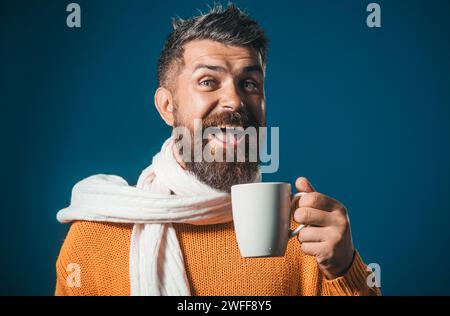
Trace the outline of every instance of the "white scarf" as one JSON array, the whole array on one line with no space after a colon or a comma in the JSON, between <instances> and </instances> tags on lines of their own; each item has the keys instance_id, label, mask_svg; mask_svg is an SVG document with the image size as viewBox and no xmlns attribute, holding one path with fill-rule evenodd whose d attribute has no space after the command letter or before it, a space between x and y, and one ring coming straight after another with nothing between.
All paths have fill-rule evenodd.
<instances>
[{"instance_id":1,"label":"white scarf","mask_svg":"<svg viewBox=\"0 0 450 316\"><path fill-rule=\"evenodd\" d=\"M175 230L171 223L187 223L197 225L205 225L232 222L231 202L229 193L220 192L202 183L191 173L181 168L173 154L173 141L171 137L164 142L160 152L153 157L152 164L141 173L136 186L129 186L125 180L119 176L99 174L83 179L73 187L70 206L57 212L58 222L66 223L78 220L108 222L133 223L130 250L130 277L131 295L190 295L190 291L182 254ZM259 171L254 181L258 182L262 179Z\"/></svg>"}]
</instances>

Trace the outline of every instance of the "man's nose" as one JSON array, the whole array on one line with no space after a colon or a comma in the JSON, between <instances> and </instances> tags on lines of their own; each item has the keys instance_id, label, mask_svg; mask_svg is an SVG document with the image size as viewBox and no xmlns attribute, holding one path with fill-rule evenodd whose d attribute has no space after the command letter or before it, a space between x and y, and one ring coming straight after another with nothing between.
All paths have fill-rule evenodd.
<instances>
[{"instance_id":1,"label":"man's nose","mask_svg":"<svg viewBox=\"0 0 450 316\"><path fill-rule=\"evenodd\" d=\"M241 107L243 106L243 100L240 94L238 87L234 84L230 84L226 89L223 89L220 103L221 107L225 110L237 111Z\"/></svg>"}]
</instances>

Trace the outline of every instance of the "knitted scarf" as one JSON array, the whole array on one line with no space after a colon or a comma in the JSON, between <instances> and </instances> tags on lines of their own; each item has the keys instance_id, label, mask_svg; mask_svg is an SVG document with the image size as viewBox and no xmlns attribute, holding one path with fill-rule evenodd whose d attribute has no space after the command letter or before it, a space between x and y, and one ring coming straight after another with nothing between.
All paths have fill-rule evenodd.
<instances>
[{"instance_id":1,"label":"knitted scarf","mask_svg":"<svg viewBox=\"0 0 450 316\"><path fill-rule=\"evenodd\" d=\"M192 173L183 169L176 160L173 154L173 139L169 138L164 143L160 152L153 157L152 164L141 173L136 186L131 186L120 176L102 174L94 175L82 180L73 187L70 206L57 212L58 222L66 223L78 220L123 223L133 223L130 250L130 277L131 295L190 295L190 291L182 254L175 230L171 223L187 223L195 225L205 225L232 222L231 202L230 195L216 190L199 181ZM262 174L258 173L254 181L259 183Z\"/></svg>"}]
</instances>

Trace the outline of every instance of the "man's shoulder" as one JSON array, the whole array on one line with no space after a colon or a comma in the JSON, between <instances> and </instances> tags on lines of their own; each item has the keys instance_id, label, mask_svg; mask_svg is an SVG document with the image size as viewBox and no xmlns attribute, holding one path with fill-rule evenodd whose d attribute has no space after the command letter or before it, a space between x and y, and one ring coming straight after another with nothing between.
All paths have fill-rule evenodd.
<instances>
[{"instance_id":1,"label":"man's shoulder","mask_svg":"<svg viewBox=\"0 0 450 316\"><path fill-rule=\"evenodd\" d=\"M60 257L72 257L66 259L74 259L73 257L81 257L88 258L104 250L121 250L129 248L129 245L133 224L112 223L85 221L77 221L72 223L60 251Z\"/></svg>"},{"instance_id":2,"label":"man's shoulder","mask_svg":"<svg viewBox=\"0 0 450 316\"><path fill-rule=\"evenodd\" d=\"M75 234L79 236L94 238L102 238L102 235L131 235L133 224L119 223L104 222L88 221L74 221L71 225L69 233Z\"/></svg>"}]
</instances>

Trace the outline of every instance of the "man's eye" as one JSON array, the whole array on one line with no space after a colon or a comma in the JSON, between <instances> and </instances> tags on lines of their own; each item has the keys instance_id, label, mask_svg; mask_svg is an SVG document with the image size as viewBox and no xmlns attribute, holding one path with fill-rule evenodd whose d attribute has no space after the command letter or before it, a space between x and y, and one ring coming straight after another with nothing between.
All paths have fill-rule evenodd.
<instances>
[{"instance_id":1,"label":"man's eye","mask_svg":"<svg viewBox=\"0 0 450 316\"><path fill-rule=\"evenodd\" d=\"M215 81L211 79L206 79L208 80L204 80L199 83L202 86L206 87L210 87L214 86L216 82Z\"/></svg>"},{"instance_id":2,"label":"man's eye","mask_svg":"<svg viewBox=\"0 0 450 316\"><path fill-rule=\"evenodd\" d=\"M244 82L244 89L251 92L259 90L258 89L258 84L253 81L250 81L248 80Z\"/></svg>"}]
</instances>

